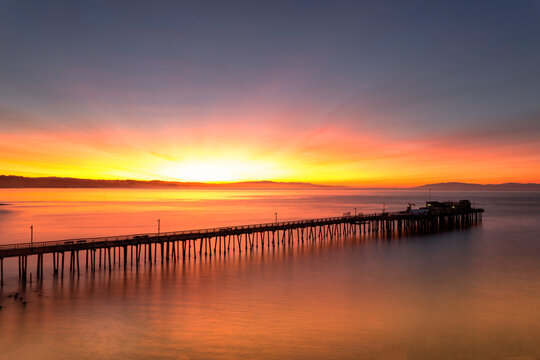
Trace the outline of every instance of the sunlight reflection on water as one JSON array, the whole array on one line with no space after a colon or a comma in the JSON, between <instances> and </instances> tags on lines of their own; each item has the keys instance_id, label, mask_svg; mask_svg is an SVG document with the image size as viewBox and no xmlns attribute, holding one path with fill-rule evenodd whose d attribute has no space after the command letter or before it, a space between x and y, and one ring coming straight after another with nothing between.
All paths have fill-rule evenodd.
<instances>
[{"instance_id":1,"label":"sunlight reflection on water","mask_svg":"<svg viewBox=\"0 0 540 360\"><path fill-rule=\"evenodd\" d=\"M0 293L0 345L5 358L220 358L418 358L475 358L540 357L540 270L537 264L540 257L539 231L540 195L536 193L442 192L431 196L446 199L468 198L486 209L483 225L472 229L427 236L396 239L359 238L296 248L250 252L149 268L106 271L74 278L54 279L46 268L44 282L20 288L12 276ZM29 224L34 224L39 240L155 231L156 219L161 218L163 231L272 221L276 210L281 220L338 215L346 211L370 212L381 210L383 202L388 210L401 209L409 202L422 203L425 193L418 191L235 191L122 190L33 190L0 190L1 201L0 226L1 243L27 241Z\"/></svg>"}]
</instances>

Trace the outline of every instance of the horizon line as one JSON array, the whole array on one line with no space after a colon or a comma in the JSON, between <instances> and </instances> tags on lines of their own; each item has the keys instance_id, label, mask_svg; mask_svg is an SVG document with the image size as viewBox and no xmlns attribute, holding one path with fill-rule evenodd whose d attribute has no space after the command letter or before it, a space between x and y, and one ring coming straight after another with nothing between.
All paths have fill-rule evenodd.
<instances>
[{"instance_id":1,"label":"horizon line","mask_svg":"<svg viewBox=\"0 0 540 360\"><path fill-rule=\"evenodd\" d=\"M540 183L528 182L512 182L490 183L477 183L457 181L436 182L432 183L406 186L401 185L365 184L367 185L355 184L326 184L314 183L307 181L258 180L230 181L220 181L204 182L155 179L147 180L127 178L115 178L111 179L105 178L83 178L55 176L38 176L34 177L17 175L7 175L1 174L0 178L17 178L27 180L65 180L99 182L131 182L144 184L159 183L174 185L175 184L179 185L186 184L184 185L220 186L249 184L258 185L262 185L266 184L271 185L294 185L299 186L304 185L307 187L320 187L350 189L412 189L435 186L487 186L518 185L540 186ZM77 186L72 187L77 189Z\"/></svg>"}]
</instances>

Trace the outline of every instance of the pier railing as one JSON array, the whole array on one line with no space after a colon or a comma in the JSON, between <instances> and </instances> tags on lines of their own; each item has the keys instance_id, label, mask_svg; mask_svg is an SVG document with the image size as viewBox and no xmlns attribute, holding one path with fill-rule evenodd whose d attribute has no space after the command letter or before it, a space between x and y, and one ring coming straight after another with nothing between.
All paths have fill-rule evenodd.
<instances>
[{"instance_id":1,"label":"pier railing","mask_svg":"<svg viewBox=\"0 0 540 360\"><path fill-rule=\"evenodd\" d=\"M387 213L379 213L320 218L275 222L263 223L244 225L219 227L191 230L184 230L168 232L159 232L143 233L124 235L95 237L77 238L49 241L16 243L0 245L0 251L20 249L27 249L56 246L80 244L85 244L105 242L119 242L138 239L185 235L199 235L220 233L226 233L231 231L254 230L263 230L274 227L279 227L319 223L348 220L353 221L369 220L385 214L392 215L398 215L402 212L389 212Z\"/></svg>"},{"instance_id":2,"label":"pier railing","mask_svg":"<svg viewBox=\"0 0 540 360\"><path fill-rule=\"evenodd\" d=\"M421 234L469 227L481 222L482 209L452 207L423 212L388 212L368 214L360 214L331 217L208 228L204 229L132 234L128 235L76 238L60 240L0 245L0 287L3 283L3 268L4 258L18 257L19 269L19 280L26 282L28 266L28 257L33 255L37 257L36 278L43 280L44 254L52 254L53 262L53 274L63 276L65 254L69 253L69 272L80 274L79 253L85 251L85 269L92 272L107 267L111 272L117 261L127 268L128 260L137 267L143 262L155 265L159 246L161 262L176 261L203 256L229 253L232 240L232 252L252 249L260 246L269 248L299 245L300 243L332 240L343 236L374 233L391 234Z\"/></svg>"},{"instance_id":3,"label":"pier railing","mask_svg":"<svg viewBox=\"0 0 540 360\"><path fill-rule=\"evenodd\" d=\"M234 231L260 230L265 231L284 227L333 223L378 220L401 217L411 217L419 218L433 216L429 214L421 215L416 214L412 215L406 212L400 211L352 215L285 221L219 227L191 230L184 230L168 232L154 232L123 235L94 237L74 238L59 240L35 242L15 243L0 245L0 257L2 252L11 250L34 249L57 246L72 245L78 245L107 242L118 242L119 243L132 240L154 239L175 236L190 236L201 237L208 233L214 236L224 235ZM483 212L483 209L470 209L466 213ZM455 211L452 213L460 213L460 211Z\"/></svg>"}]
</instances>

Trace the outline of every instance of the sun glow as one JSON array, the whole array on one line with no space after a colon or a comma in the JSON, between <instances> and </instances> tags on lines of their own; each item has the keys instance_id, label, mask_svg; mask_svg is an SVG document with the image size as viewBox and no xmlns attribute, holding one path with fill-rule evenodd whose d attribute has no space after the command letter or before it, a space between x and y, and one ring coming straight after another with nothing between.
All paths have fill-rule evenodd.
<instances>
[{"instance_id":1,"label":"sun glow","mask_svg":"<svg viewBox=\"0 0 540 360\"><path fill-rule=\"evenodd\" d=\"M170 179L191 182L230 182L241 181L264 180L270 178L274 178L276 174L282 172L278 167L271 163L259 162L252 160L235 160L225 159L211 160L191 160L173 164L156 172L163 176Z\"/></svg>"},{"instance_id":2,"label":"sun glow","mask_svg":"<svg viewBox=\"0 0 540 360\"><path fill-rule=\"evenodd\" d=\"M537 145L530 143L494 148L488 143L474 142L474 146L465 145L458 147L443 138L402 140L375 132L358 132L337 126L306 132L292 125L278 129L274 127L235 125L232 121L226 129L210 126L199 131L173 126L153 130L151 137L146 130L116 128L83 132L60 130L17 132L0 132L0 168L5 175L70 177L94 179L124 179L222 183L244 181L308 182L318 184L361 186L410 186L449 180L485 183L512 181L517 182L536 182L539 176ZM514 170L511 178L504 171L509 168ZM299 132L305 135L297 140Z\"/></svg>"}]
</instances>

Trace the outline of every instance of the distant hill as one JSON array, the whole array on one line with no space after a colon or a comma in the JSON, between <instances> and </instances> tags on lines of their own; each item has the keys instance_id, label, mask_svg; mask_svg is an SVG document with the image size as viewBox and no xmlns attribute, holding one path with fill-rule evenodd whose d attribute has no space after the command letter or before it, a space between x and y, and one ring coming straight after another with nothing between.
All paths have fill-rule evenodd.
<instances>
[{"instance_id":1,"label":"distant hill","mask_svg":"<svg viewBox=\"0 0 540 360\"><path fill-rule=\"evenodd\" d=\"M35 177L37 178L5 175L0 175L0 188L204 188L249 189L337 189L346 187L320 185L297 182L250 181L246 182L224 183L177 182L153 180L151 181L127 180L99 180L72 178L52 177Z\"/></svg>"},{"instance_id":2,"label":"distant hill","mask_svg":"<svg viewBox=\"0 0 540 360\"><path fill-rule=\"evenodd\" d=\"M427 189L438 190L489 190L528 191L540 191L540 184L534 183L513 183L491 184L477 184L471 183L451 182L446 183L428 184L416 187L414 189L422 189L429 190Z\"/></svg>"},{"instance_id":3,"label":"distant hill","mask_svg":"<svg viewBox=\"0 0 540 360\"><path fill-rule=\"evenodd\" d=\"M144 189L157 188L161 188L226 189L339 189L360 189L343 186L320 185L300 182L249 181L244 182L224 183L180 182L154 180L150 181L132 180L100 180L73 178L55 177L28 177L5 175L0 175L0 188L139 188ZM428 184L411 188L391 188L395 190L406 190L415 189L426 190L430 189L435 190L510 190L533 191L540 191L540 184L532 183L476 184L472 183L450 182L444 183ZM386 188L365 187L361 189L390 189Z\"/></svg>"}]
</instances>

